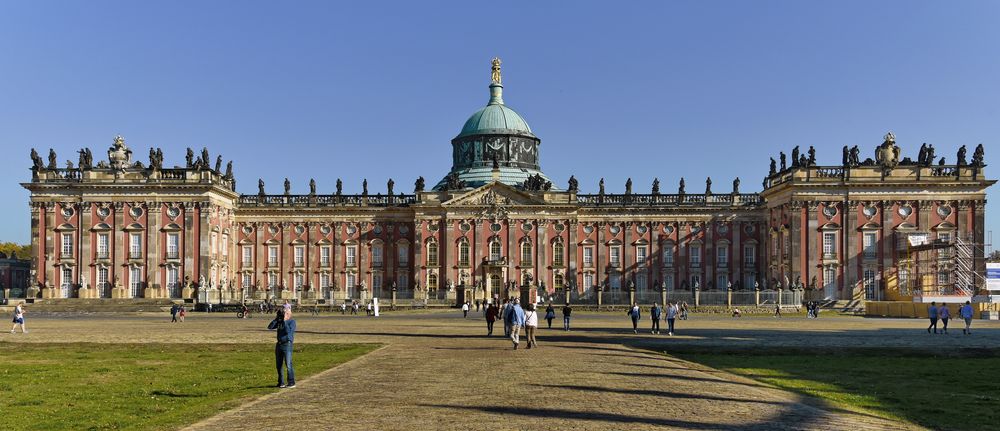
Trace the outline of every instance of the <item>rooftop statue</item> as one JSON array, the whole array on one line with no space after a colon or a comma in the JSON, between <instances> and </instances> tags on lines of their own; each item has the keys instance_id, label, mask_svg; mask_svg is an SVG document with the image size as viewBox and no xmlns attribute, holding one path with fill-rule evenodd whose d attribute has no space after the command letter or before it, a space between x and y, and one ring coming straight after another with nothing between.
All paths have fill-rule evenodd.
<instances>
[{"instance_id":1,"label":"rooftop statue","mask_svg":"<svg viewBox=\"0 0 1000 431\"><path fill-rule=\"evenodd\" d=\"M58 168L57 163L57 157L54 149L50 149L48 157L48 169L53 170L57 169Z\"/></svg>"},{"instance_id":2,"label":"rooftop statue","mask_svg":"<svg viewBox=\"0 0 1000 431\"><path fill-rule=\"evenodd\" d=\"M799 162L800 156L799 146L795 146L792 151L791 155L791 159L792 167L797 167L799 166Z\"/></svg>"},{"instance_id":3,"label":"rooftop statue","mask_svg":"<svg viewBox=\"0 0 1000 431\"><path fill-rule=\"evenodd\" d=\"M740 179L738 177L734 179L733 184L733 194L739 194Z\"/></svg>"},{"instance_id":4,"label":"rooftop statue","mask_svg":"<svg viewBox=\"0 0 1000 431\"><path fill-rule=\"evenodd\" d=\"M264 181L261 179L259 179L258 182L259 195L263 196L264 194L265 196Z\"/></svg>"},{"instance_id":5,"label":"rooftop statue","mask_svg":"<svg viewBox=\"0 0 1000 431\"><path fill-rule=\"evenodd\" d=\"M284 180L284 193L285 195L289 195L290 193L290 182L288 178L286 177Z\"/></svg>"},{"instance_id":6,"label":"rooftop statue","mask_svg":"<svg viewBox=\"0 0 1000 431\"><path fill-rule=\"evenodd\" d=\"M363 185L362 183L363 188L362 193L363 195L367 195L368 193L368 187L367 179L363 179Z\"/></svg>"},{"instance_id":7,"label":"rooftop statue","mask_svg":"<svg viewBox=\"0 0 1000 431\"><path fill-rule=\"evenodd\" d=\"M315 195L316 193L316 184L315 180L311 178L309 184L310 191L310 195Z\"/></svg>"},{"instance_id":8,"label":"rooftop statue","mask_svg":"<svg viewBox=\"0 0 1000 431\"><path fill-rule=\"evenodd\" d=\"M425 179L421 176L415 181L414 188L414 192L417 193L423 192L425 188Z\"/></svg>"},{"instance_id":9,"label":"rooftop statue","mask_svg":"<svg viewBox=\"0 0 1000 431\"><path fill-rule=\"evenodd\" d=\"M632 182L631 178L628 178L625 185L626 191L625 189L625 194L627 195L631 195L632 193Z\"/></svg>"},{"instance_id":10,"label":"rooftop statue","mask_svg":"<svg viewBox=\"0 0 1000 431\"><path fill-rule=\"evenodd\" d=\"M816 162L816 155L815 148L811 145L808 150L808 157L807 161L809 166L815 166Z\"/></svg>"},{"instance_id":11,"label":"rooftop statue","mask_svg":"<svg viewBox=\"0 0 1000 431\"><path fill-rule=\"evenodd\" d=\"M576 178L572 174L568 182L568 190L569 192L574 193L578 191L578 180L574 179Z\"/></svg>"},{"instance_id":12,"label":"rooftop statue","mask_svg":"<svg viewBox=\"0 0 1000 431\"><path fill-rule=\"evenodd\" d=\"M233 174L233 162L229 161L226 166L225 174L224 176L225 178L230 180L234 179Z\"/></svg>"},{"instance_id":13,"label":"rooftop statue","mask_svg":"<svg viewBox=\"0 0 1000 431\"><path fill-rule=\"evenodd\" d=\"M850 155L848 146L846 144L843 148L842 161L842 166L846 167L849 166L850 159Z\"/></svg>"},{"instance_id":14,"label":"rooftop statue","mask_svg":"<svg viewBox=\"0 0 1000 431\"><path fill-rule=\"evenodd\" d=\"M652 188L651 193L654 195L659 195L660 193L660 183L658 179L659 178L654 178L654 180L652 184Z\"/></svg>"},{"instance_id":15,"label":"rooftop statue","mask_svg":"<svg viewBox=\"0 0 1000 431\"><path fill-rule=\"evenodd\" d=\"M193 167L194 158L194 154L192 149L189 146L187 149L185 159L186 157L186 167L190 169L191 168Z\"/></svg>"},{"instance_id":16,"label":"rooftop statue","mask_svg":"<svg viewBox=\"0 0 1000 431\"><path fill-rule=\"evenodd\" d=\"M342 194L342 181L339 177L336 182L336 195L338 195L338 196Z\"/></svg>"},{"instance_id":17,"label":"rooftop statue","mask_svg":"<svg viewBox=\"0 0 1000 431\"><path fill-rule=\"evenodd\" d=\"M30 156L32 160L33 169L39 170L44 168L44 164L43 160L38 153L33 147L31 150Z\"/></svg>"},{"instance_id":18,"label":"rooftop statue","mask_svg":"<svg viewBox=\"0 0 1000 431\"><path fill-rule=\"evenodd\" d=\"M605 193L605 187L604 178L601 178L599 182L599 193L600 195L604 195Z\"/></svg>"},{"instance_id":19,"label":"rooftop statue","mask_svg":"<svg viewBox=\"0 0 1000 431\"><path fill-rule=\"evenodd\" d=\"M706 190L705 194L707 195L711 195L712 193L711 189L712 183L712 181L710 177L709 176L706 180Z\"/></svg>"},{"instance_id":20,"label":"rooftop statue","mask_svg":"<svg viewBox=\"0 0 1000 431\"><path fill-rule=\"evenodd\" d=\"M500 84L502 83L501 72L501 61L499 57L495 57L492 61L492 66L491 79L493 83Z\"/></svg>"},{"instance_id":21,"label":"rooftop statue","mask_svg":"<svg viewBox=\"0 0 1000 431\"><path fill-rule=\"evenodd\" d=\"M387 182L387 190L388 190L387 194L389 195L393 195L394 183L394 181L390 178Z\"/></svg>"},{"instance_id":22,"label":"rooftop statue","mask_svg":"<svg viewBox=\"0 0 1000 431\"><path fill-rule=\"evenodd\" d=\"M935 153L935 149L932 145L928 145L927 150L927 152L925 156L925 166L930 166L933 164L934 160L936 157Z\"/></svg>"},{"instance_id":23,"label":"rooftop statue","mask_svg":"<svg viewBox=\"0 0 1000 431\"><path fill-rule=\"evenodd\" d=\"M786 161L786 157L785 153L781 152L779 153L780 165L780 171L783 172L786 170L787 166Z\"/></svg>"},{"instance_id":24,"label":"rooftop statue","mask_svg":"<svg viewBox=\"0 0 1000 431\"><path fill-rule=\"evenodd\" d=\"M963 145L959 148L957 155L957 165L960 166L965 166L967 163L966 155L967 153L966 147L967 146Z\"/></svg>"},{"instance_id":25,"label":"rooftop statue","mask_svg":"<svg viewBox=\"0 0 1000 431\"><path fill-rule=\"evenodd\" d=\"M208 167L208 163L210 163L210 159L207 147L203 147L201 154L201 158L204 168L207 169Z\"/></svg>"},{"instance_id":26,"label":"rooftop statue","mask_svg":"<svg viewBox=\"0 0 1000 431\"><path fill-rule=\"evenodd\" d=\"M683 196L685 193L685 181L683 177L682 176L679 182L678 194Z\"/></svg>"},{"instance_id":27,"label":"rooftop statue","mask_svg":"<svg viewBox=\"0 0 1000 431\"><path fill-rule=\"evenodd\" d=\"M221 173L222 157L221 155L218 155L215 164L214 171L217 173Z\"/></svg>"},{"instance_id":28,"label":"rooftop statue","mask_svg":"<svg viewBox=\"0 0 1000 431\"><path fill-rule=\"evenodd\" d=\"M894 168L899 164L900 158L900 148L895 145L895 137L891 131L884 136L884 141L876 150L876 155L875 159L878 164L884 168Z\"/></svg>"},{"instance_id":29,"label":"rooftop statue","mask_svg":"<svg viewBox=\"0 0 1000 431\"><path fill-rule=\"evenodd\" d=\"M777 171L776 167L776 163L775 159L771 156L770 161L769 176L771 176L775 175ZM845 158L845 162L846 164L846 160ZM845 149L846 151L846 146Z\"/></svg>"}]
</instances>

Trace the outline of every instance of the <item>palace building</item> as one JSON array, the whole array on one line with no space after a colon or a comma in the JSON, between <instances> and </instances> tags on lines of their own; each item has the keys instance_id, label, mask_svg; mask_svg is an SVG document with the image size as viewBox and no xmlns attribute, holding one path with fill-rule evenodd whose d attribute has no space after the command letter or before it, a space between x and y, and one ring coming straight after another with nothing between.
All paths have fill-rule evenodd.
<instances>
[{"instance_id":1,"label":"palace building","mask_svg":"<svg viewBox=\"0 0 1000 431\"><path fill-rule=\"evenodd\" d=\"M702 186L662 192L658 181L638 194L628 181L624 194L605 193L603 178L596 193L581 193L576 177L557 185L541 169L541 141L524 118L504 103L499 60L494 59L488 104L471 115L451 142L452 169L430 188L421 177L404 193L390 179L384 189L371 193L365 181L362 194L343 194L340 179L333 194L319 194L313 181L308 194L292 194L287 179L282 193L268 193L260 180L257 194L238 194L231 163L188 149L183 166L165 167L163 150L150 148L148 160L139 161L122 137L116 137L105 159L95 163L91 150L81 149L77 166L57 166L56 153L50 149L47 162L32 149L31 181L21 184L30 191L32 255L30 298L172 298L214 303L279 298L330 303L348 299L450 303L515 295L604 304L665 299L689 300L696 293L703 304L760 303L761 294L778 302L806 299L928 301L932 298L967 298L985 288L984 237L986 190L996 181L985 179L982 145L967 159L964 145L949 164L925 143L916 159L904 157L891 132L867 159L857 147L843 148L840 163L819 164L813 148L773 158L760 192L742 193L738 179L721 191L708 180Z\"/></svg>"}]
</instances>

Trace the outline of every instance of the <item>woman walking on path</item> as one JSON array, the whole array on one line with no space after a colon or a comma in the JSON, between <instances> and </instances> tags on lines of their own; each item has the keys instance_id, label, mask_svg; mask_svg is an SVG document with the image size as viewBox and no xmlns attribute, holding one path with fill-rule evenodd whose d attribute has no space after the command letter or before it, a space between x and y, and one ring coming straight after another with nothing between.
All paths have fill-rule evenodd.
<instances>
[{"instance_id":1,"label":"woman walking on path","mask_svg":"<svg viewBox=\"0 0 1000 431\"><path fill-rule=\"evenodd\" d=\"M937 325L938 323L938 307L936 306L936 302L932 302L928 310L928 315L930 322L930 324L927 329L927 333L931 333L931 329L933 328L933 333L936 334L938 333Z\"/></svg>"},{"instance_id":2,"label":"woman walking on path","mask_svg":"<svg viewBox=\"0 0 1000 431\"><path fill-rule=\"evenodd\" d=\"M667 303L666 312L666 318L668 325L668 335L671 336L674 334L674 330L675 320L678 314L678 306L674 303Z\"/></svg>"},{"instance_id":3,"label":"woman walking on path","mask_svg":"<svg viewBox=\"0 0 1000 431\"><path fill-rule=\"evenodd\" d=\"M555 317L555 312L553 307L551 303L549 303L546 310L545 318L548 324L548 329L551 329L552 325L552 322Z\"/></svg>"},{"instance_id":4,"label":"woman walking on path","mask_svg":"<svg viewBox=\"0 0 1000 431\"><path fill-rule=\"evenodd\" d=\"M13 321L12 319L13 325L10 333L15 334L15 330L20 324L22 334L29 332L25 329L24 316L25 312L24 307L24 301L22 301L14 308Z\"/></svg>"},{"instance_id":5,"label":"woman walking on path","mask_svg":"<svg viewBox=\"0 0 1000 431\"><path fill-rule=\"evenodd\" d=\"M468 302L464 302L462 305L463 318L467 318L469 311L469 304Z\"/></svg>"},{"instance_id":6,"label":"woman walking on path","mask_svg":"<svg viewBox=\"0 0 1000 431\"><path fill-rule=\"evenodd\" d=\"M938 315L942 323L943 327L943 333L947 335L948 326L948 322L950 318L950 311L945 303L942 303L938 310Z\"/></svg>"},{"instance_id":7,"label":"woman walking on path","mask_svg":"<svg viewBox=\"0 0 1000 431\"><path fill-rule=\"evenodd\" d=\"M631 318L633 326L633 330L636 335L637 331L638 324L640 317L640 309L637 303L633 303L633 305L630 309L628 314Z\"/></svg>"},{"instance_id":8,"label":"woman walking on path","mask_svg":"<svg viewBox=\"0 0 1000 431\"><path fill-rule=\"evenodd\" d=\"M970 301L966 301L965 305L960 309L959 314L964 319L965 327L962 334L971 335L971 324L974 312L972 307Z\"/></svg>"},{"instance_id":9,"label":"woman walking on path","mask_svg":"<svg viewBox=\"0 0 1000 431\"><path fill-rule=\"evenodd\" d=\"M529 304L525 313L525 324L527 340L527 349L531 349L533 347L537 347L537 342L535 336L538 325L538 318L535 304Z\"/></svg>"},{"instance_id":10,"label":"woman walking on path","mask_svg":"<svg viewBox=\"0 0 1000 431\"><path fill-rule=\"evenodd\" d=\"M652 323L651 332L653 334L659 334L660 328L661 310L656 303L653 303L650 311Z\"/></svg>"},{"instance_id":11,"label":"woman walking on path","mask_svg":"<svg viewBox=\"0 0 1000 431\"><path fill-rule=\"evenodd\" d=\"M490 304L486 309L485 317L487 324L488 334L486 335L490 336L492 335L494 324L498 316L499 312L498 307L494 304Z\"/></svg>"},{"instance_id":12,"label":"woman walking on path","mask_svg":"<svg viewBox=\"0 0 1000 431\"><path fill-rule=\"evenodd\" d=\"M179 309L178 314L180 323L184 323L186 316L186 309L183 305L179 307Z\"/></svg>"}]
</instances>

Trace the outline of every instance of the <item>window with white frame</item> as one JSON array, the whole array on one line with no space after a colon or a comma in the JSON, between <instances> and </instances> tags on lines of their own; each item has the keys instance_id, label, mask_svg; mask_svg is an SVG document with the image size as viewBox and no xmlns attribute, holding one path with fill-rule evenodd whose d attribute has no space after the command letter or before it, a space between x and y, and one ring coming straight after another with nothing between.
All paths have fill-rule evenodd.
<instances>
[{"instance_id":1,"label":"window with white frame","mask_svg":"<svg viewBox=\"0 0 1000 431\"><path fill-rule=\"evenodd\" d=\"M136 259L141 258L142 242L142 237L140 233L132 233L130 236L130 248L129 257L132 259Z\"/></svg>"},{"instance_id":2,"label":"window with white frame","mask_svg":"<svg viewBox=\"0 0 1000 431\"><path fill-rule=\"evenodd\" d=\"M609 246L609 262L611 266L615 267L619 267L621 264L621 249L616 246Z\"/></svg>"},{"instance_id":3,"label":"window with white frame","mask_svg":"<svg viewBox=\"0 0 1000 431\"><path fill-rule=\"evenodd\" d=\"M458 248L459 266L470 266L470 249L468 241L463 241L459 243Z\"/></svg>"},{"instance_id":4,"label":"window with white frame","mask_svg":"<svg viewBox=\"0 0 1000 431\"><path fill-rule=\"evenodd\" d=\"M375 290L381 289L383 286L383 277L381 272L376 272L372 274L372 289Z\"/></svg>"},{"instance_id":5,"label":"window with white frame","mask_svg":"<svg viewBox=\"0 0 1000 431\"><path fill-rule=\"evenodd\" d=\"M246 273L242 274L242 287L245 288L251 288L252 286L252 275L249 273Z\"/></svg>"},{"instance_id":6,"label":"window with white frame","mask_svg":"<svg viewBox=\"0 0 1000 431\"><path fill-rule=\"evenodd\" d=\"M248 245L242 247L242 258L243 266L252 266L253 262L253 247Z\"/></svg>"},{"instance_id":7,"label":"window with white frame","mask_svg":"<svg viewBox=\"0 0 1000 431\"><path fill-rule=\"evenodd\" d=\"M97 250L97 259L105 259L109 258L109 248L110 250L109 241L109 233L99 233L97 236L98 243Z\"/></svg>"},{"instance_id":8,"label":"window with white frame","mask_svg":"<svg viewBox=\"0 0 1000 431\"><path fill-rule=\"evenodd\" d=\"M690 286L693 288L701 288L701 278L700 274L692 274L690 277Z\"/></svg>"},{"instance_id":9,"label":"window with white frame","mask_svg":"<svg viewBox=\"0 0 1000 431\"><path fill-rule=\"evenodd\" d=\"M824 268L823 277L824 288L834 288L836 281L836 270L833 266L829 266Z\"/></svg>"},{"instance_id":10,"label":"window with white frame","mask_svg":"<svg viewBox=\"0 0 1000 431\"><path fill-rule=\"evenodd\" d=\"M583 286L585 289L589 289L593 288L594 284L594 275L591 273L585 273L583 277Z\"/></svg>"},{"instance_id":11,"label":"window with white frame","mask_svg":"<svg viewBox=\"0 0 1000 431\"><path fill-rule=\"evenodd\" d=\"M408 266L409 258L409 248L407 244L402 243L397 245L398 263L400 267Z\"/></svg>"},{"instance_id":12,"label":"window with white frame","mask_svg":"<svg viewBox=\"0 0 1000 431\"><path fill-rule=\"evenodd\" d=\"M175 259L179 258L179 234L175 232L167 233L167 259Z\"/></svg>"},{"instance_id":13,"label":"window with white frame","mask_svg":"<svg viewBox=\"0 0 1000 431\"><path fill-rule=\"evenodd\" d=\"M305 246L294 246L294 254L293 258L295 266L299 267L304 266L304 262Z\"/></svg>"},{"instance_id":14,"label":"window with white frame","mask_svg":"<svg viewBox=\"0 0 1000 431\"><path fill-rule=\"evenodd\" d=\"M937 273L937 283L939 286L943 286L951 284L951 279L950 272L946 271L947 270L942 270Z\"/></svg>"},{"instance_id":15,"label":"window with white frame","mask_svg":"<svg viewBox=\"0 0 1000 431\"><path fill-rule=\"evenodd\" d=\"M610 289L621 289L622 281L622 273L612 272L608 276L609 285Z\"/></svg>"},{"instance_id":16,"label":"window with white frame","mask_svg":"<svg viewBox=\"0 0 1000 431\"><path fill-rule=\"evenodd\" d=\"M784 255L786 258L791 255L790 254L791 244L791 239L790 234L787 233L783 234L784 240Z\"/></svg>"},{"instance_id":17,"label":"window with white frame","mask_svg":"<svg viewBox=\"0 0 1000 431\"><path fill-rule=\"evenodd\" d=\"M427 277L427 288L432 290L438 288L438 278L436 274L434 273L430 273Z\"/></svg>"},{"instance_id":18,"label":"window with white frame","mask_svg":"<svg viewBox=\"0 0 1000 431\"><path fill-rule=\"evenodd\" d=\"M278 247L273 245L268 247L268 265L273 266L278 266Z\"/></svg>"},{"instance_id":19,"label":"window with white frame","mask_svg":"<svg viewBox=\"0 0 1000 431\"><path fill-rule=\"evenodd\" d=\"M876 294L876 272L872 269L865 269L863 272L863 283L866 293L866 299L874 299Z\"/></svg>"},{"instance_id":20,"label":"window with white frame","mask_svg":"<svg viewBox=\"0 0 1000 431\"><path fill-rule=\"evenodd\" d=\"M744 266L749 266L751 267L755 265L756 246L752 245L744 245L743 250L743 258Z\"/></svg>"},{"instance_id":21,"label":"window with white frame","mask_svg":"<svg viewBox=\"0 0 1000 431\"><path fill-rule=\"evenodd\" d=\"M62 233L62 248L61 253L63 257L73 257L73 237L72 233Z\"/></svg>"},{"instance_id":22,"label":"window with white frame","mask_svg":"<svg viewBox=\"0 0 1000 431\"><path fill-rule=\"evenodd\" d=\"M561 242L557 242L553 244L553 266L564 266L564 246Z\"/></svg>"},{"instance_id":23,"label":"window with white frame","mask_svg":"<svg viewBox=\"0 0 1000 431\"><path fill-rule=\"evenodd\" d=\"M671 241L663 244L662 253L663 266L667 267L672 267L674 263L674 245Z\"/></svg>"},{"instance_id":24,"label":"window with white frame","mask_svg":"<svg viewBox=\"0 0 1000 431\"><path fill-rule=\"evenodd\" d=\"M664 283L665 289L670 290L674 290L676 286L675 285L674 274L670 273L664 275Z\"/></svg>"},{"instance_id":25,"label":"window with white frame","mask_svg":"<svg viewBox=\"0 0 1000 431\"><path fill-rule=\"evenodd\" d=\"M63 288L69 288L73 283L73 277L72 268L65 265L62 269L62 277L61 284Z\"/></svg>"},{"instance_id":26,"label":"window with white frame","mask_svg":"<svg viewBox=\"0 0 1000 431\"><path fill-rule=\"evenodd\" d=\"M594 267L594 257L593 253L594 249L593 247L583 247L583 267Z\"/></svg>"},{"instance_id":27,"label":"window with white frame","mask_svg":"<svg viewBox=\"0 0 1000 431\"><path fill-rule=\"evenodd\" d=\"M301 272L296 272L294 275L294 287L296 290L300 290L303 288L304 284L304 276Z\"/></svg>"},{"instance_id":28,"label":"window with white frame","mask_svg":"<svg viewBox=\"0 0 1000 431\"><path fill-rule=\"evenodd\" d=\"M372 255L372 266L379 267L383 266L383 248L381 244L374 244L371 249Z\"/></svg>"},{"instance_id":29,"label":"window with white frame","mask_svg":"<svg viewBox=\"0 0 1000 431\"><path fill-rule=\"evenodd\" d=\"M427 266L438 266L438 246L436 242L429 242L427 245Z\"/></svg>"},{"instance_id":30,"label":"window with white frame","mask_svg":"<svg viewBox=\"0 0 1000 431\"><path fill-rule=\"evenodd\" d=\"M946 243L951 243L952 236L950 232L938 232L937 236L939 241ZM950 258L952 255L952 250L954 249L950 248L944 248L938 249L938 254L939 258Z\"/></svg>"},{"instance_id":31,"label":"window with white frame","mask_svg":"<svg viewBox=\"0 0 1000 431\"><path fill-rule=\"evenodd\" d=\"M493 240L490 244L490 261L499 261L501 258L502 249L499 241Z\"/></svg>"},{"instance_id":32,"label":"window with white frame","mask_svg":"<svg viewBox=\"0 0 1000 431\"><path fill-rule=\"evenodd\" d=\"M899 288L902 294L909 294L911 290L909 272L908 268L903 267L899 267L897 271Z\"/></svg>"},{"instance_id":33,"label":"window with white frame","mask_svg":"<svg viewBox=\"0 0 1000 431\"><path fill-rule=\"evenodd\" d=\"M728 245L723 244L719 244L716 249L717 259L717 265L720 267L728 267L729 259L728 260L729 253L729 249Z\"/></svg>"},{"instance_id":34,"label":"window with white frame","mask_svg":"<svg viewBox=\"0 0 1000 431\"><path fill-rule=\"evenodd\" d=\"M142 268L136 266L130 267L130 278L129 280L132 297L138 297L142 283Z\"/></svg>"},{"instance_id":35,"label":"window with white frame","mask_svg":"<svg viewBox=\"0 0 1000 431\"><path fill-rule=\"evenodd\" d=\"M351 289L357 287L356 274L350 272L346 274L345 280L345 284L346 288Z\"/></svg>"},{"instance_id":36,"label":"window with white frame","mask_svg":"<svg viewBox=\"0 0 1000 431\"><path fill-rule=\"evenodd\" d=\"M103 266L98 268L97 273L97 286L103 293L108 286L109 288L109 269Z\"/></svg>"},{"instance_id":37,"label":"window with white frame","mask_svg":"<svg viewBox=\"0 0 1000 431\"><path fill-rule=\"evenodd\" d=\"M324 272L320 274L319 281L321 290L322 289L327 289L332 286L330 284L330 278L331 280L329 273Z\"/></svg>"},{"instance_id":38,"label":"window with white frame","mask_svg":"<svg viewBox=\"0 0 1000 431\"><path fill-rule=\"evenodd\" d=\"M556 289L562 289L564 286L564 277L562 274L556 273L553 277L553 287Z\"/></svg>"},{"instance_id":39,"label":"window with white frame","mask_svg":"<svg viewBox=\"0 0 1000 431\"><path fill-rule=\"evenodd\" d=\"M175 266L168 266L166 275L167 287L170 289L174 289L178 287L179 277L179 269Z\"/></svg>"},{"instance_id":40,"label":"window with white frame","mask_svg":"<svg viewBox=\"0 0 1000 431\"><path fill-rule=\"evenodd\" d=\"M530 266L532 263L532 244L526 241L521 244L521 266Z\"/></svg>"},{"instance_id":41,"label":"window with white frame","mask_svg":"<svg viewBox=\"0 0 1000 431\"><path fill-rule=\"evenodd\" d=\"M268 274L268 284L269 288L274 289L278 287L278 278L276 273L272 272Z\"/></svg>"},{"instance_id":42,"label":"window with white frame","mask_svg":"<svg viewBox=\"0 0 1000 431\"><path fill-rule=\"evenodd\" d=\"M640 271L635 274L635 288L638 290L644 290L648 288L648 277L646 271Z\"/></svg>"},{"instance_id":43,"label":"window with white frame","mask_svg":"<svg viewBox=\"0 0 1000 431\"><path fill-rule=\"evenodd\" d=\"M867 259L871 259L876 258L876 232L863 232L863 257ZM824 254L826 252L824 247Z\"/></svg>"},{"instance_id":44,"label":"window with white frame","mask_svg":"<svg viewBox=\"0 0 1000 431\"><path fill-rule=\"evenodd\" d=\"M221 249L221 253L224 259L228 257L228 253L229 235L227 234L223 234L222 236Z\"/></svg>"},{"instance_id":45,"label":"window with white frame","mask_svg":"<svg viewBox=\"0 0 1000 431\"><path fill-rule=\"evenodd\" d=\"M720 290L727 290L730 288L728 274L718 274L716 280L716 288Z\"/></svg>"},{"instance_id":46,"label":"window with white frame","mask_svg":"<svg viewBox=\"0 0 1000 431\"><path fill-rule=\"evenodd\" d=\"M647 257L647 253L648 249L647 246L636 246L636 262L637 266L642 267L646 266Z\"/></svg>"},{"instance_id":47,"label":"window with white frame","mask_svg":"<svg viewBox=\"0 0 1000 431\"><path fill-rule=\"evenodd\" d=\"M331 247L327 246L320 246L320 265L326 267L330 266L331 256Z\"/></svg>"},{"instance_id":48,"label":"window with white frame","mask_svg":"<svg viewBox=\"0 0 1000 431\"><path fill-rule=\"evenodd\" d=\"M824 232L823 235L823 253L824 257L831 258L835 256L835 252L836 234L831 232Z\"/></svg>"},{"instance_id":49,"label":"window with white frame","mask_svg":"<svg viewBox=\"0 0 1000 431\"><path fill-rule=\"evenodd\" d=\"M701 245L694 244L689 247L689 265L692 267L700 267L701 261Z\"/></svg>"},{"instance_id":50,"label":"window with white frame","mask_svg":"<svg viewBox=\"0 0 1000 431\"><path fill-rule=\"evenodd\" d=\"M352 245L345 247L346 265L349 267L357 266L357 247Z\"/></svg>"}]
</instances>

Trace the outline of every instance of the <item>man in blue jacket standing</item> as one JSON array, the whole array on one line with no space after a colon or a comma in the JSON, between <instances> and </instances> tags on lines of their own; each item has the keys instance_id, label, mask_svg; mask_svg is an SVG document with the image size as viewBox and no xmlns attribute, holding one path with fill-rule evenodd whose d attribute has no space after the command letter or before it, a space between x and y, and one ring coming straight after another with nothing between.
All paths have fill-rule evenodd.
<instances>
[{"instance_id":1,"label":"man in blue jacket standing","mask_svg":"<svg viewBox=\"0 0 1000 431\"><path fill-rule=\"evenodd\" d=\"M268 326L268 330L277 330L277 342L275 346L275 358L278 377L278 388L293 388L296 386L295 381L292 357L294 336L296 328L296 321L292 318L291 311L283 308L278 311L275 319ZM282 374L282 368L283 364L287 373L287 386Z\"/></svg>"},{"instance_id":2,"label":"man in blue jacket standing","mask_svg":"<svg viewBox=\"0 0 1000 431\"><path fill-rule=\"evenodd\" d=\"M517 350L519 343L519 335L520 329L525 325L525 315L524 311L519 304L519 300L515 298L508 308L507 314L505 317L505 322L510 328L510 336L515 350Z\"/></svg>"}]
</instances>

